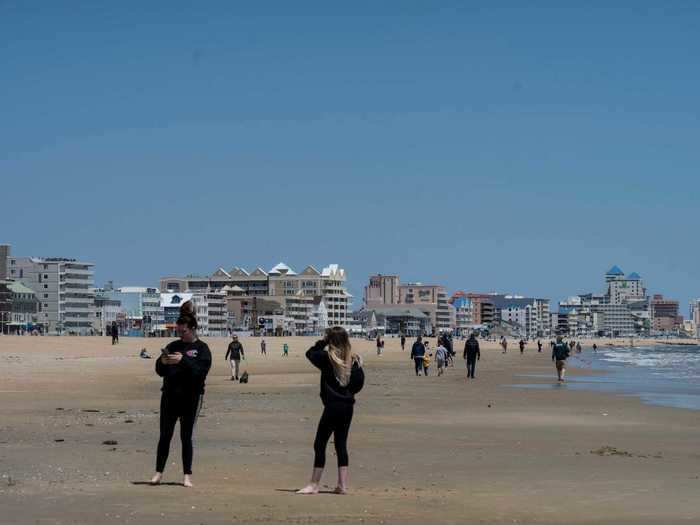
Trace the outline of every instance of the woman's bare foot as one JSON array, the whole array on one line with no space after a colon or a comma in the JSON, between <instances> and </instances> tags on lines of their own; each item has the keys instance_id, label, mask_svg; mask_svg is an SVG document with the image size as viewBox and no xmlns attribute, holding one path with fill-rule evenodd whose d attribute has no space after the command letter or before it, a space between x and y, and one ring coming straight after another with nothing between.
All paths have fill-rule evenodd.
<instances>
[{"instance_id":1,"label":"woman's bare foot","mask_svg":"<svg viewBox=\"0 0 700 525\"><path fill-rule=\"evenodd\" d=\"M319 490L319 485L314 483L312 483L297 491L296 494L309 495L318 494Z\"/></svg>"},{"instance_id":2,"label":"woman's bare foot","mask_svg":"<svg viewBox=\"0 0 700 525\"><path fill-rule=\"evenodd\" d=\"M184 487L191 488L193 487L191 476L186 474L184 477L183 483Z\"/></svg>"},{"instance_id":3,"label":"woman's bare foot","mask_svg":"<svg viewBox=\"0 0 700 525\"><path fill-rule=\"evenodd\" d=\"M150 482L151 485L158 485L161 483L162 477L162 473L156 472L154 476L152 478Z\"/></svg>"}]
</instances>

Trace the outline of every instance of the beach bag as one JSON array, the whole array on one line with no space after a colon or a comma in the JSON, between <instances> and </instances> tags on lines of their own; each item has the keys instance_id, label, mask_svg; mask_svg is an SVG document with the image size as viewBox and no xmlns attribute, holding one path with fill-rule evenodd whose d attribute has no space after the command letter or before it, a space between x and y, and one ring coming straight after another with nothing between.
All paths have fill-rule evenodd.
<instances>
[{"instance_id":1,"label":"beach bag","mask_svg":"<svg viewBox=\"0 0 700 525\"><path fill-rule=\"evenodd\" d=\"M365 378L364 372L362 367L358 363L357 366L353 366L351 372L350 380L347 387L350 392L354 395L360 392L364 386Z\"/></svg>"}]
</instances>

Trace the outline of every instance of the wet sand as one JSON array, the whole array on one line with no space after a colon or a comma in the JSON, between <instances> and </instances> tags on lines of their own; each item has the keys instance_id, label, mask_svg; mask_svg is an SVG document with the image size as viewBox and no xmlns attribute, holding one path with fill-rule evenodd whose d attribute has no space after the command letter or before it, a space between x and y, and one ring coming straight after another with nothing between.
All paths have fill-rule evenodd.
<instances>
[{"instance_id":1,"label":"wet sand","mask_svg":"<svg viewBox=\"0 0 700 525\"><path fill-rule=\"evenodd\" d=\"M145 485L153 472L158 431L159 379L153 371L154 361L140 359L137 352L144 346L155 356L166 340L125 338L113 348L109 338L0 337L0 364L3 372L0 401L0 522L10 524L137 523L310 523L667 524L700 522L700 451L697 444L700 412L643 405L637 398L566 389L512 389L505 385L550 381L520 374L555 374L547 344L540 355L532 344L522 357L513 343L504 356L493 342L484 346L475 381L467 381L462 359L442 377L415 377L408 351L402 352L397 339L387 339L384 355L377 357L373 342L354 340L355 347L364 357L368 382L358 398L350 439L350 495L297 496L292 492L307 482L311 469L313 437L321 410L317 374L302 356L313 338L268 338L268 357L260 357L257 339L244 339L250 384L231 383L224 356L227 339L205 338L214 355L203 413L195 432L194 489L182 488L179 438L175 433L163 487ZM329 444L325 488L334 488L336 471L333 449ZM282 358L281 345L290 344L290 357ZM591 373L570 369L569 374Z\"/></svg>"}]
</instances>

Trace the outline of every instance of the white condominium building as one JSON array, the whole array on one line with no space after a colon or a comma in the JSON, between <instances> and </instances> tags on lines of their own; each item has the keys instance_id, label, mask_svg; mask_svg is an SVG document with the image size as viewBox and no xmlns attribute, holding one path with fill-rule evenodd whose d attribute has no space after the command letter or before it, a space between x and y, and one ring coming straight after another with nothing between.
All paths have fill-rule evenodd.
<instances>
[{"instance_id":1,"label":"white condominium building","mask_svg":"<svg viewBox=\"0 0 700 525\"><path fill-rule=\"evenodd\" d=\"M7 260L7 278L15 279L34 291L39 302L38 324L44 325L48 334L66 334L87 335L94 333L93 322L95 321L94 264L65 258L15 257L10 255Z\"/></svg>"}]
</instances>

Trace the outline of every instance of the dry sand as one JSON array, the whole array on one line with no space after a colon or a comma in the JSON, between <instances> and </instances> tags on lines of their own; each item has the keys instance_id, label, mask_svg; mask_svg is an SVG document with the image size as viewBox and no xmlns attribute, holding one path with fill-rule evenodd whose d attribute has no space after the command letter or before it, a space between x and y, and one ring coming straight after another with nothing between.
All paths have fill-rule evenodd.
<instances>
[{"instance_id":1,"label":"dry sand","mask_svg":"<svg viewBox=\"0 0 700 525\"><path fill-rule=\"evenodd\" d=\"M700 522L700 451L697 444L700 412L642 405L636 398L561 389L531 390L508 388L512 383L554 382L555 374L547 347L541 355L531 345L522 357L513 343L505 356L492 344L482 352L475 381L467 382L462 359L442 377L415 377L407 351L401 352L397 339L388 339L384 355L377 358L372 341L355 341L354 346L365 358L367 382L358 399L350 439L350 495L297 496L292 492L306 482L311 470L313 436L321 410L317 374L302 356L312 339L289 337L290 358L281 357L282 339L268 338L268 358L260 357L257 339L244 339L250 383L244 386L230 381L224 339L205 338L214 355L214 365L208 379L205 409L195 431L194 490L174 484L181 482L180 446L176 433L165 475L166 486L152 487L142 484L152 476L157 435L160 379L153 373L154 361L136 357L142 346L155 355L166 340L125 338L114 348L108 338L5 337L0 337L0 476L0 522L4 524L149 523L310 523L667 524ZM335 458L330 444L324 483L331 489L335 482ZM551 375L551 380L519 377L530 373Z\"/></svg>"}]
</instances>

